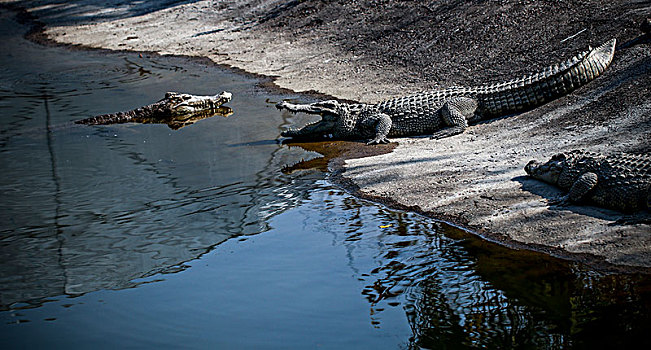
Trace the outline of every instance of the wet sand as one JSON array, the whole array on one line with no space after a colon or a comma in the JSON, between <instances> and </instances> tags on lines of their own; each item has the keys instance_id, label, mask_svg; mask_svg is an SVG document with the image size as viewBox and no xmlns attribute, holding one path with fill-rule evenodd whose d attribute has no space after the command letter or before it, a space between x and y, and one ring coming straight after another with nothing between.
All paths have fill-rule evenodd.
<instances>
[{"instance_id":1,"label":"wet sand","mask_svg":"<svg viewBox=\"0 0 651 350\"><path fill-rule=\"evenodd\" d=\"M651 267L651 224L621 225L615 223L626 216L616 212L589 206L550 207L547 200L559 197L560 191L526 177L522 167L531 159L544 160L556 152L580 148L600 152L650 152L651 122L651 46L638 27L651 12L644 4L624 1L589 1L581 3L552 4L511 0L498 3L441 1L405 2L399 1L322 3L318 1L176 1L123 3L116 1L0 1L4 5L21 6L45 25L41 37L58 43L116 50L129 50L202 57L258 75L272 77L278 87L301 92L310 91L348 100L371 102L441 86L472 85L503 81L536 71L615 37L619 44L612 65L603 76L576 91L529 112L471 126L464 134L436 141L425 138L394 139L399 144L392 153L332 163L335 178L358 195L444 219L509 246L542 251L558 256L599 264L644 268ZM649 219L649 212L637 214L634 218Z\"/></svg>"}]
</instances>

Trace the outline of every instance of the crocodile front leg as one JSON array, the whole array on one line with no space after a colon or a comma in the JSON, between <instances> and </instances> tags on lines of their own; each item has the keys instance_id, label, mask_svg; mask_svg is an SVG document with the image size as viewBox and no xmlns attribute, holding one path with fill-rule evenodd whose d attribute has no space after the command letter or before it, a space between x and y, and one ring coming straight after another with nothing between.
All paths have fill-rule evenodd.
<instances>
[{"instance_id":1,"label":"crocodile front leg","mask_svg":"<svg viewBox=\"0 0 651 350\"><path fill-rule=\"evenodd\" d=\"M364 125L366 130L367 127L375 135L374 138L368 141L367 145L381 144L385 144L390 142L387 137L391 128L392 124L392 119L387 115L382 113L378 113L367 116L364 120Z\"/></svg>"},{"instance_id":2,"label":"crocodile front leg","mask_svg":"<svg viewBox=\"0 0 651 350\"><path fill-rule=\"evenodd\" d=\"M476 99L465 97L457 97L449 100L444 103L440 110L442 119L448 127L435 133L431 137L431 139L440 139L456 135L463 133L468 126L467 120L471 118L475 113L477 109L478 103Z\"/></svg>"},{"instance_id":3,"label":"crocodile front leg","mask_svg":"<svg viewBox=\"0 0 651 350\"><path fill-rule=\"evenodd\" d=\"M572 185L567 195L564 196L556 200L550 201L551 204L555 204L563 206L578 202L585 198L588 193L597 185L598 179L598 175L592 172L586 172L579 177Z\"/></svg>"},{"instance_id":4,"label":"crocodile front leg","mask_svg":"<svg viewBox=\"0 0 651 350\"><path fill-rule=\"evenodd\" d=\"M596 186L598 181L598 175L592 172L587 172L580 176L574 183L570 189L568 196L569 200L573 202L578 202L583 198Z\"/></svg>"}]
</instances>

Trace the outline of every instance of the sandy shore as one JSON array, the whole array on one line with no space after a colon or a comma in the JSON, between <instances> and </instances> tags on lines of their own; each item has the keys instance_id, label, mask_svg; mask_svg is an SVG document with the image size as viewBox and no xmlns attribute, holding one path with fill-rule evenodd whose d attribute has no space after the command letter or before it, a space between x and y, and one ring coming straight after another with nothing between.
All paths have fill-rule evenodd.
<instances>
[{"instance_id":1,"label":"sandy shore","mask_svg":"<svg viewBox=\"0 0 651 350\"><path fill-rule=\"evenodd\" d=\"M46 25L43 34L57 42L95 48L141 51L207 57L215 62L273 78L279 87L300 91L314 91L344 99L371 102L439 86L474 85L514 78L568 58L587 48L616 37L619 44L612 65L602 77L568 95L529 112L473 126L463 135L436 141L425 138L395 139L400 145L390 154L346 160L337 176L359 195L427 214L454 223L509 246L543 251L566 258L646 269L651 267L651 224L619 225L614 222L625 217L621 213L589 206L551 207L547 201L560 196L557 190L525 177L523 166L531 159L544 159L560 151L580 148L602 152L651 152L651 49L648 37L643 37L638 25L651 14L648 4L625 1L592 1L552 4L524 1L481 2L435 1L411 2L387 1L332 2L263 0L126 2L122 1L18 1L0 0L2 4L22 7ZM636 219L649 219L649 212L637 214Z\"/></svg>"}]
</instances>

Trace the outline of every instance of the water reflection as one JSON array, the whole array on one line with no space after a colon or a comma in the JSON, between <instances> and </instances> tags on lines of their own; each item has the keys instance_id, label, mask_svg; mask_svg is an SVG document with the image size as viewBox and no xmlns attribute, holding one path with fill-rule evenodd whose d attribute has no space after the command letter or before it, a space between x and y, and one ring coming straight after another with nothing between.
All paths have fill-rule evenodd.
<instances>
[{"instance_id":1,"label":"water reflection","mask_svg":"<svg viewBox=\"0 0 651 350\"><path fill-rule=\"evenodd\" d=\"M196 259L226 239L263 232L269 229L268 222L271 217L292 207L305 198L309 181L299 181L295 178L276 176L285 157L293 156L285 149L278 149L267 166L257 173L255 182L238 182L214 187L191 190L173 186L180 180L173 175L156 170L153 163L139 153L120 152L125 161L131 160L136 169L149 168L160 181L148 187L148 191L166 192L155 186L169 187L168 197L139 201L126 193L144 184L138 183L130 185L125 182L107 185L89 184L94 187L99 186L99 191L91 193L58 191L54 201L56 213L43 224L22 224L23 228L3 230L2 263L0 273L3 278L0 305L5 310L17 301L40 305L44 298L60 295L78 295L101 289L121 289L136 286L135 279L161 273L178 272L184 268L183 262ZM91 198L103 192L122 192L118 199L131 202L127 205L102 198Z\"/></svg>"},{"instance_id":2,"label":"water reflection","mask_svg":"<svg viewBox=\"0 0 651 350\"><path fill-rule=\"evenodd\" d=\"M393 211L349 197L328 196L323 202L329 215L315 218L313 222L323 222L340 228L345 234L335 240L348 248L351 269L364 285L361 292L370 304L370 322L378 327L383 327L383 315L387 308L402 307L414 333L408 345L412 348L548 348L626 346L649 342L646 333L651 320L651 280L645 275L620 275L591 271L579 264L569 263L540 254L509 249L477 239L466 232L413 214ZM334 229L319 228L334 234Z\"/></svg>"},{"instance_id":3,"label":"water reflection","mask_svg":"<svg viewBox=\"0 0 651 350\"><path fill-rule=\"evenodd\" d=\"M563 271L547 272L537 280L517 280L501 293L470 277L452 284L435 274L418 285L410 296L413 300L408 315L414 331L414 345L426 348L455 347L515 348L528 347L533 348L598 347L633 346L646 339L646 327L649 323L649 315L639 310L649 310L648 282L638 277L591 276L583 280L571 276L563 275ZM528 294L512 293L511 285ZM502 278L486 280L498 284ZM459 292L460 287L466 291Z\"/></svg>"},{"instance_id":4,"label":"water reflection","mask_svg":"<svg viewBox=\"0 0 651 350\"><path fill-rule=\"evenodd\" d=\"M297 171L314 169L322 171L328 171L330 162L347 158L358 158L389 153L395 148L396 144L382 144L371 147L360 147L358 142L342 141L302 142L295 142L291 140L282 142L289 148L295 147L303 150L307 152L307 159L303 158L299 161L292 164L286 164L281 171L285 174L291 174Z\"/></svg>"}]
</instances>

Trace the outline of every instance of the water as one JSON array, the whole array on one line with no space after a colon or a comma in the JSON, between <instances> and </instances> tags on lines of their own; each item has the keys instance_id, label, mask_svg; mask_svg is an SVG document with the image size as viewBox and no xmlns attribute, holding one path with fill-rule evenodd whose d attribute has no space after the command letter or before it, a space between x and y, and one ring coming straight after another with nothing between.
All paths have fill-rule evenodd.
<instances>
[{"instance_id":1,"label":"water","mask_svg":"<svg viewBox=\"0 0 651 350\"><path fill-rule=\"evenodd\" d=\"M303 148L282 146L275 141L284 125L305 123L306 116L283 115L275 110L273 102L290 96L275 96L256 87L256 80L185 59L75 51L40 46L21 39L26 28L14 22L12 13L0 12L0 119L0 282L0 348L104 347L223 348L411 348L518 347L583 348L648 343L651 283L647 276L606 274L541 255L502 248L430 219L356 199L329 183L325 174L317 170L282 172L282 168L316 156ZM167 90L211 95L225 89L234 93L231 117L216 116L174 131L165 125L128 124L96 127L73 125L69 122L102 113L126 110L158 100Z\"/></svg>"}]
</instances>

